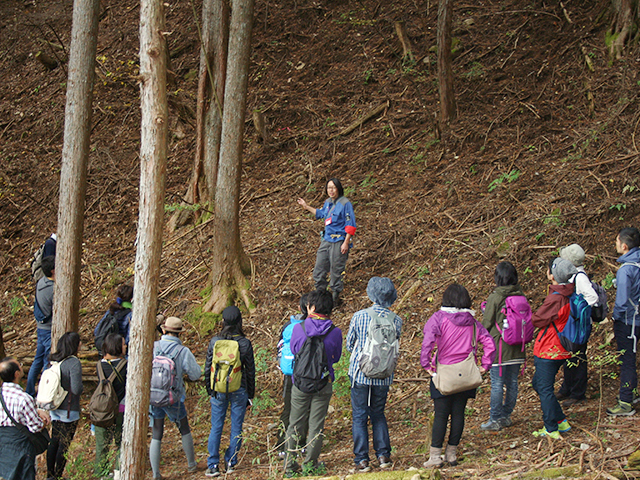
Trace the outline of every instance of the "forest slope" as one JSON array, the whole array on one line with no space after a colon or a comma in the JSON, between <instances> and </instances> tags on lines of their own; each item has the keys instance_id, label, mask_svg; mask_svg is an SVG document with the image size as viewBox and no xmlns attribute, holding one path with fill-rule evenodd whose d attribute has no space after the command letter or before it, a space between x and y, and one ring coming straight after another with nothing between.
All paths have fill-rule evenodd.
<instances>
[{"instance_id":1,"label":"forest slope","mask_svg":"<svg viewBox=\"0 0 640 480\"><path fill-rule=\"evenodd\" d=\"M371 275L390 276L400 292L396 310L404 320L401 361L388 403L396 469L422 465L432 409L426 377L418 362L422 328L449 283L457 281L468 287L477 309L492 289L494 264L506 258L517 266L523 288L536 308L546 293L545 263L558 247L577 241L587 250L587 269L599 282L615 273L615 235L622 226L638 225L638 50L629 50L623 60L610 65L604 44L607 2L576 2L567 6L567 16L556 3L504 1L455 4L454 33L457 40L454 68L458 118L448 129L437 123L438 104L434 50L437 7L430 1L394 2L325 0L289 2L257 2L255 18L241 198L242 242L254 265L251 292L258 309L244 321L258 358L258 401L247 421L242 478L267 478L274 466L268 450L276 436L265 427L277 421L280 381L273 357L281 325L295 309L300 295L313 287L310 276L320 227L294 201L301 195L313 206L322 203L326 178L340 177L355 207L359 233L347 267L345 306L334 314L335 321L345 332L352 313L368 304L364 288ZM28 358L35 349L35 327L30 306L33 300L28 262L33 251L55 227L66 82L65 64L49 72L33 57L40 50L63 61L69 46L71 2L5 0L0 11L0 286L0 320L10 354ZM91 347L91 332L119 283L132 280L135 251L140 116L137 85L138 5L134 0L102 1L82 272L81 332ZM486 478L559 464L584 466L584 471L612 471L636 448L639 429L636 418L612 421L602 414L618 393L614 367L604 365L611 355L611 324L602 324L594 335L588 401L567 412L575 429L562 442L551 445L529 436L541 422L538 399L530 386L531 366L524 374L513 428L488 437L478 429L488 415L488 383L470 406L462 450L466 461L445 475ZM172 76L170 87L170 151L166 201L168 209L181 203L195 153L194 123L199 41L191 3L169 0L166 9ZM185 340L202 360L216 320L199 312L206 289L210 222L165 235L160 293L160 311L185 318L190 327ZM334 409L327 420L326 456L330 472L347 473L352 464L348 382L343 373L337 382ZM206 456L209 408L201 386L192 386L189 403L200 458ZM417 62L404 65L393 22L404 20ZM184 478L182 453L165 441L167 478ZM256 109L265 116L272 141L261 142L250 119ZM338 132L383 103L383 111L345 136ZM77 436L76 452L88 437L87 425Z\"/></svg>"}]
</instances>

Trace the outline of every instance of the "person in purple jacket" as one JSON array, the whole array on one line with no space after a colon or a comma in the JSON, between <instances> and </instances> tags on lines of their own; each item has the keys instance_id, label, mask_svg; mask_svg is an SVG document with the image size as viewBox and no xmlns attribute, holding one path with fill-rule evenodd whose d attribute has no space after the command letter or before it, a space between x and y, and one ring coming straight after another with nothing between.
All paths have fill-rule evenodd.
<instances>
[{"instance_id":1,"label":"person in purple jacket","mask_svg":"<svg viewBox=\"0 0 640 480\"><path fill-rule=\"evenodd\" d=\"M477 343L483 344L483 354L480 370L483 374L491 367L496 348L492 337L483 325L474 318L474 311L470 309L471 299L467 290L459 284L452 284L444 291L441 309L434 313L425 324L421 355L421 366L432 375L437 374L434 347L437 347L437 361L441 364L448 365L461 362L467 358L472 350L477 354ZM460 442L464 427L464 417L467 400L476 396L476 388L450 395L444 395L437 390L431 380L430 393L434 401L435 411L432 432L432 439L429 460L423 464L426 468L437 467L443 465L442 450L448 421L451 416L451 425L448 442L443 460L453 466L457 464L457 447ZM476 347L472 347L474 331L477 337Z\"/></svg>"},{"instance_id":2,"label":"person in purple jacket","mask_svg":"<svg viewBox=\"0 0 640 480\"><path fill-rule=\"evenodd\" d=\"M327 359L329 374L329 380L326 386L316 393L305 393L296 386L296 372L294 368L290 418L286 436L287 450L284 461L286 478L295 476L302 470L307 473L324 473L324 465L318 462L323 441L323 428L333 390L334 372L333 365L339 361L342 351L342 333L340 329L334 326L330 318L333 307L332 294L324 290L317 290L309 294L308 301L308 318L303 322L296 324L293 329L290 343L291 351L295 355L300 351L307 337L324 336L324 346ZM296 461L298 450L298 445L306 445L306 453L302 468ZM298 438L308 422L308 431L305 443Z\"/></svg>"}]
</instances>

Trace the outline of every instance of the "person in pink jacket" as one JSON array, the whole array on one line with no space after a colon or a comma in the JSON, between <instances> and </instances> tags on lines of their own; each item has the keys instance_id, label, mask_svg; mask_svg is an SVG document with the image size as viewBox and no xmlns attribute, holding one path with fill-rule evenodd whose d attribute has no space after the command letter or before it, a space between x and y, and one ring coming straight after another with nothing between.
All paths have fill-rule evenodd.
<instances>
[{"instance_id":1,"label":"person in pink jacket","mask_svg":"<svg viewBox=\"0 0 640 480\"><path fill-rule=\"evenodd\" d=\"M444 291L441 309L434 313L425 324L420 363L424 369L433 376L436 371L436 361L434 349L437 345L438 363L446 365L462 362L468 357L473 348L474 324L477 338L474 354L477 354L477 344L483 345L483 353L480 370L483 374L490 369L496 350L493 338L482 324L474 318L474 311L470 309L471 299L466 288L458 284L452 284ZM464 416L467 400L476 396L476 389L469 390L449 395L444 395L438 391L431 380L430 393L434 401L435 411L432 432L432 439L429 460L423 464L427 468L443 466L442 452L444 439L449 418L451 418L451 425L448 442L443 460L453 466L457 464L457 447L460 442L464 427Z\"/></svg>"}]
</instances>

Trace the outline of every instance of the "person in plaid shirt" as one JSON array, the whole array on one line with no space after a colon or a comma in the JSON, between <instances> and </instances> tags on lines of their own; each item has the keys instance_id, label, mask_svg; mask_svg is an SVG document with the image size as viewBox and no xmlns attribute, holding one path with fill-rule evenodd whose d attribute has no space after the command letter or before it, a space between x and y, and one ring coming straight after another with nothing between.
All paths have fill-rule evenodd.
<instances>
[{"instance_id":1,"label":"person in plaid shirt","mask_svg":"<svg viewBox=\"0 0 640 480\"><path fill-rule=\"evenodd\" d=\"M346 347L351 354L348 374L351 382L351 397L353 422L352 427L354 446L355 463L359 472L366 472L370 470L369 461L369 449L367 421L371 421L373 437L373 446L381 468L386 468L392 465L390 457L391 449L388 427L384 411L386 403L389 387L393 381L393 375L383 379L376 379L368 377L362 372L359 365L360 355L365 344L370 323L372 318L366 310L360 310L353 315L346 340ZM382 277L372 277L369 281L367 288L367 295L372 302L374 311L379 315L384 317L392 315L399 339L403 320L388 309L394 303L397 297L397 293L391 279Z\"/></svg>"},{"instance_id":2,"label":"person in plaid shirt","mask_svg":"<svg viewBox=\"0 0 640 480\"><path fill-rule=\"evenodd\" d=\"M38 432L47 426L50 422L48 413L43 410L37 409L34 398L25 392L19 384L20 380L24 377L24 372L20 363L12 357L8 357L0 362L0 377L3 382L1 391L6 407L13 418L34 433ZM29 440L14 424L7 414L4 408L0 408L0 478L30 480L35 480L35 456L33 447Z\"/></svg>"}]
</instances>

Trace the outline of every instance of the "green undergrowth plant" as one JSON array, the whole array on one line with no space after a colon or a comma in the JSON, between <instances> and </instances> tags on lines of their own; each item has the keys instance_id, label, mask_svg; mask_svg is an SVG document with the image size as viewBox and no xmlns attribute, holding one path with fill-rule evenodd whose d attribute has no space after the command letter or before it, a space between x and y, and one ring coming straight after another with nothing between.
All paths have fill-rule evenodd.
<instances>
[{"instance_id":1,"label":"green undergrowth plant","mask_svg":"<svg viewBox=\"0 0 640 480\"><path fill-rule=\"evenodd\" d=\"M343 351L339 362L334 365L335 379L333 385L333 395L335 396L339 403L344 402L349 402L349 409L350 407L350 383L348 375L348 371L350 358L350 353L343 346Z\"/></svg>"},{"instance_id":2,"label":"green undergrowth plant","mask_svg":"<svg viewBox=\"0 0 640 480\"><path fill-rule=\"evenodd\" d=\"M488 189L489 192L492 192L502 184L506 182L507 183L511 183L517 180L521 174L521 171L517 169L513 169L507 173L506 172L501 175L490 183Z\"/></svg>"},{"instance_id":3,"label":"green undergrowth plant","mask_svg":"<svg viewBox=\"0 0 640 480\"><path fill-rule=\"evenodd\" d=\"M18 297L12 297L9 302L10 314L11 316L15 316L22 308L25 304L25 302L22 298Z\"/></svg>"}]
</instances>

